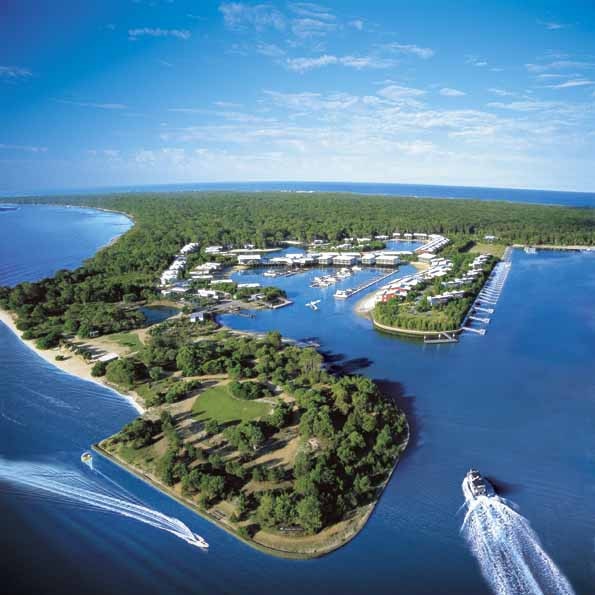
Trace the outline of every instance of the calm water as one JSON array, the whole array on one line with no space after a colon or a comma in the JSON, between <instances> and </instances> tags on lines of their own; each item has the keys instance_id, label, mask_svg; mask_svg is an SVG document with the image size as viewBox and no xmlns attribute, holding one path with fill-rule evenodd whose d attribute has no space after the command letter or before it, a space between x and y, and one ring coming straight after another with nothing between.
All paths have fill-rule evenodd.
<instances>
[{"instance_id":1,"label":"calm water","mask_svg":"<svg viewBox=\"0 0 595 595\"><path fill-rule=\"evenodd\" d=\"M402 196L441 198L456 198L550 204L581 207L595 207L595 192L569 192L545 190L473 187L465 186L446 186L414 184L366 183L340 182L315 182L279 181L277 182L233 182L148 185L58 190L52 189L42 192L26 193L22 195L67 195L118 192L159 192L198 191L211 191L215 190L256 192L262 191L311 192L319 191L326 192L348 192L362 194L380 194ZM0 191L0 196L10 197L15 195Z\"/></svg>"},{"instance_id":2,"label":"calm water","mask_svg":"<svg viewBox=\"0 0 595 595\"><path fill-rule=\"evenodd\" d=\"M0 454L6 459L41 463L52 470L71 469L104 486L109 478L149 506L181 519L212 544L207 554L168 534L128 519L43 499L0 481L3 529L0 533L0 565L6 592L65 593L143 593L266 594L270 593L421 594L439 593L478 594L489 592L459 530L462 521L460 481L470 465L476 466L490 476L531 522L544 546L580 594L592 593L595 582L595 437L595 382L592 370L595 347L595 316L592 297L595 290L595 255L514 252L512 269L487 336L465 336L459 345L426 346L381 335L352 311L355 301L335 302L332 296L336 288L310 289L307 281L315 272L273 280L295 300L295 305L276 311L262 311L256 318L226 317L225 322L237 328L265 331L274 328L295 339L316 339L335 362L380 380L408 412L414 431L412 443L365 530L345 548L320 560L297 562L274 559L248 548L106 461L97 461L99 475L79 463L80 452L134 417L134 411L116 393L62 374L21 345L6 328L0 324ZM29 277L33 258L12 251L14 269L0 277L1 284ZM111 237L103 228L107 221L86 227L88 250L79 249L79 261ZM73 240L81 232L75 217L65 223L72 210L52 209L63 230ZM55 260L36 272L40 277L68 264L59 247L71 246L56 235ZM5 262L5 238L18 223L0 215L1 261ZM22 239L24 247L42 241L38 232L21 220ZM343 287L358 285L380 273L366 270L342 283ZM321 299L321 309L315 313L303 305L311 299ZM32 208L11 216L29 218L46 209ZM251 272L242 281L260 277Z\"/></svg>"}]
</instances>

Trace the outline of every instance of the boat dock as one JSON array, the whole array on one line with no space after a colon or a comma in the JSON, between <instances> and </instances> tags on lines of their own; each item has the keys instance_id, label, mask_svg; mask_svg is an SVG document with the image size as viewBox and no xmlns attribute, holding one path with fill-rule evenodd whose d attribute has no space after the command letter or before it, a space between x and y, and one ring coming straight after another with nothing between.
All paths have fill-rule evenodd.
<instances>
[{"instance_id":1,"label":"boat dock","mask_svg":"<svg viewBox=\"0 0 595 595\"><path fill-rule=\"evenodd\" d=\"M456 333L440 332L436 338L430 338L424 335L424 343L431 344L454 343L459 342L455 334Z\"/></svg>"},{"instance_id":2,"label":"boat dock","mask_svg":"<svg viewBox=\"0 0 595 595\"><path fill-rule=\"evenodd\" d=\"M399 271L391 271L391 272L357 287L346 291L350 292L338 299L347 299L367 289L377 283L384 281L390 277L395 275Z\"/></svg>"},{"instance_id":3,"label":"boat dock","mask_svg":"<svg viewBox=\"0 0 595 595\"><path fill-rule=\"evenodd\" d=\"M486 314L493 314L496 310L492 307L486 307L487 305L492 306L496 305L500 296L511 267L510 256L509 251L505 256L505 260L498 263L495 267L470 308L461 326L461 330L481 335L485 335L487 331L486 325L490 324L491 319ZM478 323L484 326L470 326L473 322Z\"/></svg>"}]
</instances>

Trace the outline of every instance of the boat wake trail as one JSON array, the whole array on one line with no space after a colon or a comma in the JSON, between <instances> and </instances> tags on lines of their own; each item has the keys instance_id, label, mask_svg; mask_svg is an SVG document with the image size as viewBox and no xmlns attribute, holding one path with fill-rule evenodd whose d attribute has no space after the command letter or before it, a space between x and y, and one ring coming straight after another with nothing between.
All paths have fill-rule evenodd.
<instances>
[{"instance_id":1,"label":"boat wake trail","mask_svg":"<svg viewBox=\"0 0 595 595\"><path fill-rule=\"evenodd\" d=\"M573 595L574 592L568 581L543 549L536 534L523 516L516 512L497 496L491 497L481 496L470 502L461 530L480 566L483 576L497 595Z\"/></svg>"},{"instance_id":2,"label":"boat wake trail","mask_svg":"<svg viewBox=\"0 0 595 595\"><path fill-rule=\"evenodd\" d=\"M130 518L167 532L197 547L205 549L209 547L204 539L191 531L189 527L177 518L170 517L146 506L111 480L109 486L101 485L77 471L64 467L24 462L8 461L0 457L0 484L10 485L13 491L25 496L69 504L80 509L110 513Z\"/></svg>"}]
</instances>

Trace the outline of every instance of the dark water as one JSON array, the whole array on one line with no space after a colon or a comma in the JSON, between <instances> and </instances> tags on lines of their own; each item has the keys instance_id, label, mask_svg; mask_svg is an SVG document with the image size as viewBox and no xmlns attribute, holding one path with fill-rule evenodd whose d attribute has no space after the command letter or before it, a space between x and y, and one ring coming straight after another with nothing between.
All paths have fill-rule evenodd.
<instances>
[{"instance_id":1,"label":"dark water","mask_svg":"<svg viewBox=\"0 0 595 595\"><path fill-rule=\"evenodd\" d=\"M250 192L267 191L306 192L346 192L362 194L378 194L415 197L476 199L559 205L581 207L595 207L595 192L568 192L548 190L497 188L412 184L368 183L338 182L317 182L279 181L277 182L229 182L147 185L55 190L54 188L39 192L23 193L24 196L89 194L119 192L159 192L198 191L246 191ZM0 191L0 196L10 197L15 195Z\"/></svg>"},{"instance_id":2,"label":"dark water","mask_svg":"<svg viewBox=\"0 0 595 595\"><path fill-rule=\"evenodd\" d=\"M309 289L306 279L316 273L272 280L287 290L295 305L276 311L262 311L255 319L227 317L225 321L237 328L261 330L276 328L296 339L316 338L337 363L380 380L408 412L413 428L413 441L367 527L348 546L325 558L304 562L277 560L250 549L108 462L97 460L98 470L151 507L182 520L212 545L206 554L171 535L135 521L25 494L0 479L2 518L0 569L5 592L64 593L96 593L313 594L481 594L489 591L459 529L462 522L460 481L471 464L491 477L531 523L549 553L580 594L592 593L595 582L595 437L595 377L592 371L595 352L595 254L514 253L511 272L486 337L465 336L459 345L425 346L375 333L368 322L351 312L356 301L334 302L334 289ZM36 462L55 469L71 468L101 483L108 480L80 465L80 452L134 417L133 409L113 392L60 373L24 347L0 324L0 454L9 460ZM377 273L364 270L342 286L358 285ZM318 313L303 305L311 299L322 299ZM10 233L1 216L0 235ZM29 255L23 255L23 267L30 267ZM44 275L64 264L50 265ZM95 248L105 242L95 236Z\"/></svg>"},{"instance_id":3,"label":"dark water","mask_svg":"<svg viewBox=\"0 0 595 595\"><path fill-rule=\"evenodd\" d=\"M162 322L167 319L179 313L179 310L175 308L166 306L150 306L141 308L140 309L144 315L148 324L154 324Z\"/></svg>"}]
</instances>

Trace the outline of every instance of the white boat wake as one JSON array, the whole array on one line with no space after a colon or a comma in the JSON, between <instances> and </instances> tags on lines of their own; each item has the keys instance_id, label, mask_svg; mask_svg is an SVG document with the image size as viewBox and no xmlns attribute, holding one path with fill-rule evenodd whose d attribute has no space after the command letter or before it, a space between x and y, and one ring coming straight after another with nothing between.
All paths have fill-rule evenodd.
<instances>
[{"instance_id":1,"label":"white boat wake","mask_svg":"<svg viewBox=\"0 0 595 595\"><path fill-rule=\"evenodd\" d=\"M83 474L69 468L26 462L8 461L0 457L0 484L9 484L17 492L25 496L65 503L78 508L115 514L130 518L167 532L185 541L191 545L204 549L208 549L208 543L201 537L191 531L189 527L180 520L145 506L135 497L98 471L93 471L111 482L110 487L94 482Z\"/></svg>"},{"instance_id":2,"label":"white boat wake","mask_svg":"<svg viewBox=\"0 0 595 595\"><path fill-rule=\"evenodd\" d=\"M536 534L524 517L516 512L497 496L491 497L482 496L468 502L469 508L466 514L461 530L479 564L483 575L496 595L573 595L574 591L568 581L543 549Z\"/></svg>"}]
</instances>

